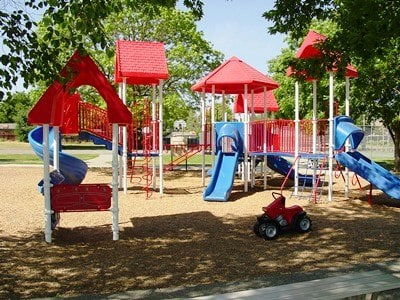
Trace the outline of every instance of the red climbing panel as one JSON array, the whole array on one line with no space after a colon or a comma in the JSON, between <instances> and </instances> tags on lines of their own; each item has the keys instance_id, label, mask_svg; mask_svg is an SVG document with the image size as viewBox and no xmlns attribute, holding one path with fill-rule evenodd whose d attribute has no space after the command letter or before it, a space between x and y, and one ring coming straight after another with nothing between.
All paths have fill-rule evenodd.
<instances>
[{"instance_id":1,"label":"red climbing panel","mask_svg":"<svg viewBox=\"0 0 400 300\"><path fill-rule=\"evenodd\" d=\"M91 184L69 185L64 185L57 185L51 188L51 199L52 209L56 212L72 212L95 211L99 211L108 210L111 206L112 188L107 184Z\"/></svg>"}]
</instances>

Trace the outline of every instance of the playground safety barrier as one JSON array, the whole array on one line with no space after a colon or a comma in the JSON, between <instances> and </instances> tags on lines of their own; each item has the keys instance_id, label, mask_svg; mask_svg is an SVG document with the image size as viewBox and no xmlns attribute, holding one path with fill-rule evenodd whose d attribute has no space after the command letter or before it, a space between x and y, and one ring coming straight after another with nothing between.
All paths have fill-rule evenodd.
<instances>
[{"instance_id":1,"label":"playground safety barrier","mask_svg":"<svg viewBox=\"0 0 400 300\"><path fill-rule=\"evenodd\" d=\"M295 153L295 121L291 120L283 120L258 120L250 122L249 139L249 152L270 152ZM301 120L299 124L299 152L312 153L313 151L313 120ZM324 153L327 151L328 129L328 120L322 119L316 121L316 144L318 153Z\"/></svg>"}]
</instances>

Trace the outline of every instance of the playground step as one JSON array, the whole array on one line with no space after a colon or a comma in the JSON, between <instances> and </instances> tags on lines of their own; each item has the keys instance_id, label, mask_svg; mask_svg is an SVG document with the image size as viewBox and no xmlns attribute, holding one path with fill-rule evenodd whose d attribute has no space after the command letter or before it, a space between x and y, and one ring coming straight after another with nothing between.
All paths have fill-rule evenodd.
<instances>
[{"instance_id":1,"label":"playground step","mask_svg":"<svg viewBox=\"0 0 400 300\"><path fill-rule=\"evenodd\" d=\"M196 299L267 299L271 300L294 299L300 300L319 299L342 299L351 297L364 296L362 299L377 299L377 293L400 288L400 278L394 276L390 274L384 273L381 270L353 273L345 275L303 282L257 289L243 291L230 293L207 296L195 298Z\"/></svg>"}]
</instances>

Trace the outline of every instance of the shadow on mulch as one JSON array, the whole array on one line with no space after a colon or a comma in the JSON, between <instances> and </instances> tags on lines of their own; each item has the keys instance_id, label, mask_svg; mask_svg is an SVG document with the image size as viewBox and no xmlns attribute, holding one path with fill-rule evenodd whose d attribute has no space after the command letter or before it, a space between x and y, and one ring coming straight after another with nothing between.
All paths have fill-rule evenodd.
<instances>
[{"instance_id":1,"label":"shadow on mulch","mask_svg":"<svg viewBox=\"0 0 400 300\"><path fill-rule=\"evenodd\" d=\"M45 244L42 233L14 236L4 236L1 241L0 298L67 297L82 295L106 296L131 290L154 290L172 288L171 292L164 292L160 298L177 297L176 291L193 291L205 286L263 278L261 285L266 286L287 283L292 279L300 280L296 274L325 270L324 276L336 272L340 268L349 268L363 264L367 265L397 259L400 245L400 231L398 225L399 211L383 207L373 209L366 205L348 205L344 208L323 209L316 205L308 207L307 211L313 222L313 231L303 234L290 231L283 234L275 241L266 241L253 235L252 227L256 217L217 217L206 211L155 217L132 218L130 224L121 224L120 241L112 241L111 224L96 227L58 228L53 232L53 244Z\"/></svg>"}]
</instances>

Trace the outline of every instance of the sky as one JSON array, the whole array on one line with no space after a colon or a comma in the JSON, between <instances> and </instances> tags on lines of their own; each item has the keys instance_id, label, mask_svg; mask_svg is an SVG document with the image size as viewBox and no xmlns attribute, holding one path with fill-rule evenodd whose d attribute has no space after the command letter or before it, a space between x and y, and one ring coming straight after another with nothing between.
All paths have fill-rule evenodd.
<instances>
[{"instance_id":1,"label":"sky","mask_svg":"<svg viewBox=\"0 0 400 300\"><path fill-rule=\"evenodd\" d=\"M204 16L198 23L198 29L203 31L205 39L209 41L213 44L214 48L225 54L225 60L235 56L242 60L262 73L267 73L267 62L281 53L281 49L286 47L284 40L285 35L272 35L268 33L268 27L270 24L262 15L264 12L273 8L273 0L204 0Z\"/></svg>"}]
</instances>

